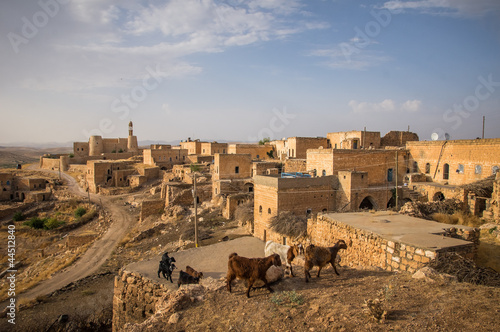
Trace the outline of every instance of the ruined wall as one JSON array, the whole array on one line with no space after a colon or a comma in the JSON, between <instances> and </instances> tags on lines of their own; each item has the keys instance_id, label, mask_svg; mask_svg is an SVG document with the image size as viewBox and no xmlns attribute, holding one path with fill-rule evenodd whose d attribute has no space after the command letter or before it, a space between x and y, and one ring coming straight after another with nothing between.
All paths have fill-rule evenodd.
<instances>
[{"instance_id":1,"label":"ruined wall","mask_svg":"<svg viewBox=\"0 0 500 332\"><path fill-rule=\"evenodd\" d=\"M142 221L151 215L164 213L163 212L164 207L165 209L165 200L161 199L162 200L146 200L141 203L140 221Z\"/></svg>"},{"instance_id":2,"label":"ruined wall","mask_svg":"<svg viewBox=\"0 0 500 332\"><path fill-rule=\"evenodd\" d=\"M419 141L419 136L415 133L414 133L407 131L390 131L383 137L381 139L380 143L382 147L389 146L393 146L404 147L406 143L406 142L413 141Z\"/></svg>"},{"instance_id":3,"label":"ruined wall","mask_svg":"<svg viewBox=\"0 0 500 332\"><path fill-rule=\"evenodd\" d=\"M167 185L165 191L165 205L168 206L176 205L189 206L194 204L194 199L192 190L194 186L185 184L177 184L173 185ZM212 184L203 184L199 183L197 186L197 192L198 202L201 203L212 199Z\"/></svg>"},{"instance_id":4,"label":"ruined wall","mask_svg":"<svg viewBox=\"0 0 500 332\"><path fill-rule=\"evenodd\" d=\"M113 308L113 318L112 327L113 331L120 331L126 323L140 323L157 311L157 305L161 303L164 298L170 296L173 292L166 285L149 279L128 271L122 271L119 275L115 277L114 287Z\"/></svg>"},{"instance_id":5,"label":"ruined wall","mask_svg":"<svg viewBox=\"0 0 500 332\"><path fill-rule=\"evenodd\" d=\"M474 140L429 141L407 142L406 147L409 152L412 161L416 162L419 171L425 173L431 177L433 181L453 185L460 185L469 183L489 177L500 167L500 139L478 139ZM445 178L448 173L448 179Z\"/></svg>"},{"instance_id":6,"label":"ruined wall","mask_svg":"<svg viewBox=\"0 0 500 332\"><path fill-rule=\"evenodd\" d=\"M472 242L467 245L439 250L435 250L426 248L420 248L400 242L387 240L378 235L366 230L357 229L345 224L331 219L325 216L318 216L317 220L308 220L308 234L312 240L312 243L321 246L333 246L337 240L342 239L348 243L352 243L347 250L340 251L339 254L342 258L342 263L352 267L378 267L390 271L406 271L413 273L435 258L441 253L451 251L455 251L468 258L474 258L476 251L476 245Z\"/></svg>"},{"instance_id":7,"label":"ruined wall","mask_svg":"<svg viewBox=\"0 0 500 332\"><path fill-rule=\"evenodd\" d=\"M229 219L235 218L234 217L234 213L238 206L248 201L253 199L253 194L235 194L233 195L228 195L226 199L226 204L223 208L222 213L224 218Z\"/></svg>"}]
</instances>

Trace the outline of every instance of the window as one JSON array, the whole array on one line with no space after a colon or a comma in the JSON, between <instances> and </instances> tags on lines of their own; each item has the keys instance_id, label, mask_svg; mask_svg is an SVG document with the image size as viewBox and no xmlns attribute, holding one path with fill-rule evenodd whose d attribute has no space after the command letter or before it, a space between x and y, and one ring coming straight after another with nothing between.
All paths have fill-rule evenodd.
<instances>
[{"instance_id":1,"label":"window","mask_svg":"<svg viewBox=\"0 0 500 332\"><path fill-rule=\"evenodd\" d=\"M448 165L447 163L443 165L443 178L444 180L448 180L449 178L449 163Z\"/></svg>"},{"instance_id":2,"label":"window","mask_svg":"<svg viewBox=\"0 0 500 332\"><path fill-rule=\"evenodd\" d=\"M335 147L333 148L337 149L337 143L335 143Z\"/></svg>"},{"instance_id":3,"label":"window","mask_svg":"<svg viewBox=\"0 0 500 332\"><path fill-rule=\"evenodd\" d=\"M391 168L387 170L387 180L388 182L392 182L393 180L393 169Z\"/></svg>"},{"instance_id":4,"label":"window","mask_svg":"<svg viewBox=\"0 0 500 332\"><path fill-rule=\"evenodd\" d=\"M257 153L256 158L256 159L260 159L258 158L260 157Z\"/></svg>"},{"instance_id":5,"label":"window","mask_svg":"<svg viewBox=\"0 0 500 332\"><path fill-rule=\"evenodd\" d=\"M218 189L216 187L215 189L215 195L219 194L218 193Z\"/></svg>"},{"instance_id":6,"label":"window","mask_svg":"<svg viewBox=\"0 0 500 332\"><path fill-rule=\"evenodd\" d=\"M271 212L271 208L268 208L268 213L270 216Z\"/></svg>"},{"instance_id":7,"label":"window","mask_svg":"<svg viewBox=\"0 0 500 332\"><path fill-rule=\"evenodd\" d=\"M10 185L10 180L7 180L6 183L6 185Z\"/></svg>"},{"instance_id":8,"label":"window","mask_svg":"<svg viewBox=\"0 0 500 332\"><path fill-rule=\"evenodd\" d=\"M500 169L500 167L498 166L493 166L492 169L492 174L497 174Z\"/></svg>"},{"instance_id":9,"label":"window","mask_svg":"<svg viewBox=\"0 0 500 332\"><path fill-rule=\"evenodd\" d=\"M170 156L169 161L172 162L172 158Z\"/></svg>"},{"instance_id":10,"label":"window","mask_svg":"<svg viewBox=\"0 0 500 332\"><path fill-rule=\"evenodd\" d=\"M239 172L239 166L236 166L235 169L235 174L238 174Z\"/></svg>"},{"instance_id":11,"label":"window","mask_svg":"<svg viewBox=\"0 0 500 332\"><path fill-rule=\"evenodd\" d=\"M482 169L481 165L476 165L475 168L475 174L480 174L482 173Z\"/></svg>"},{"instance_id":12,"label":"window","mask_svg":"<svg viewBox=\"0 0 500 332\"><path fill-rule=\"evenodd\" d=\"M326 176L326 170L322 170L322 176Z\"/></svg>"},{"instance_id":13,"label":"window","mask_svg":"<svg viewBox=\"0 0 500 332\"><path fill-rule=\"evenodd\" d=\"M312 211L311 207L310 209L309 207L306 211L306 217L309 217L311 215Z\"/></svg>"},{"instance_id":14,"label":"window","mask_svg":"<svg viewBox=\"0 0 500 332\"><path fill-rule=\"evenodd\" d=\"M464 172L464 165L462 164L458 164L458 166L457 173L459 174L463 174Z\"/></svg>"},{"instance_id":15,"label":"window","mask_svg":"<svg viewBox=\"0 0 500 332\"><path fill-rule=\"evenodd\" d=\"M262 210L263 210L262 206L259 206L259 214L262 214Z\"/></svg>"},{"instance_id":16,"label":"window","mask_svg":"<svg viewBox=\"0 0 500 332\"><path fill-rule=\"evenodd\" d=\"M226 153L224 148L223 151L224 155Z\"/></svg>"},{"instance_id":17,"label":"window","mask_svg":"<svg viewBox=\"0 0 500 332\"><path fill-rule=\"evenodd\" d=\"M425 168L425 173L428 174L430 173L430 169L431 167L430 163L426 163Z\"/></svg>"},{"instance_id":18,"label":"window","mask_svg":"<svg viewBox=\"0 0 500 332\"><path fill-rule=\"evenodd\" d=\"M418 164L415 160L413 163L413 172L416 173L418 172Z\"/></svg>"}]
</instances>

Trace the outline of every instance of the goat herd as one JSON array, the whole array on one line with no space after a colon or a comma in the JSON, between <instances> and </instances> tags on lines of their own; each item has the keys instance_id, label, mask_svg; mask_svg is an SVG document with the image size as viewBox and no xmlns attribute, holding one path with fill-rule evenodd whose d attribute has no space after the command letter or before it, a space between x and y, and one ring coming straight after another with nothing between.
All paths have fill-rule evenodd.
<instances>
[{"instance_id":1,"label":"goat herd","mask_svg":"<svg viewBox=\"0 0 500 332\"><path fill-rule=\"evenodd\" d=\"M317 277L320 277L321 269L325 266L330 263L333 268L335 273L339 275L335 265L337 254L340 249L347 249L347 243L343 240L338 240L334 246L330 247L323 247L312 245L308 245L305 249L300 243L292 246L283 245L270 241L266 242L265 251L266 258L248 258L240 256L236 253L229 254L227 277L226 276L227 290L231 293L231 284L234 279L238 278L246 281L247 287L246 296L250 297L249 293L255 281L262 280L266 288L272 293L273 291L269 285L266 276L267 270L272 266L281 266L284 260L287 270L289 270L291 276L294 277L291 263L297 255L304 255L305 259L304 267L305 281L308 282L311 277L309 272L314 266L318 266ZM165 253L160 262L158 272L158 276L160 279L160 272L168 280L172 282L172 272L177 267L173 264L176 260ZM195 284L203 277L203 273L198 272L189 266L186 266L186 272L181 270L177 284Z\"/></svg>"}]
</instances>

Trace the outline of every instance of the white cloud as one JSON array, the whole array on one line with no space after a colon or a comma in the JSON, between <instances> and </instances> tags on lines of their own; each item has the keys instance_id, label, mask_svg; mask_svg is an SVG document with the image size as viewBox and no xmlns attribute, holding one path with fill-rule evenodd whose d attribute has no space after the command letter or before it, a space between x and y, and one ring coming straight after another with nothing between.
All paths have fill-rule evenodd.
<instances>
[{"instance_id":1,"label":"white cloud","mask_svg":"<svg viewBox=\"0 0 500 332\"><path fill-rule=\"evenodd\" d=\"M349 107L351 107L352 111L356 113L373 113L396 112L415 112L420 110L421 101L417 100L409 100L403 103L399 104L391 99L386 99L381 102L377 103L363 102L359 102L355 100L351 100L348 104Z\"/></svg>"},{"instance_id":2,"label":"white cloud","mask_svg":"<svg viewBox=\"0 0 500 332\"><path fill-rule=\"evenodd\" d=\"M307 55L326 58L326 60L322 62L323 65L332 69L364 70L381 64L390 60L391 58L382 54L382 53L369 50L353 49L351 48L347 49L341 44L335 47L331 48L313 50Z\"/></svg>"},{"instance_id":3,"label":"white cloud","mask_svg":"<svg viewBox=\"0 0 500 332\"><path fill-rule=\"evenodd\" d=\"M473 17L477 18L491 14L498 14L500 11L500 2L497 0L427 0L407 1L393 0L384 3L383 7L394 11L399 10L407 11L412 10L427 14L440 15L448 15L460 17Z\"/></svg>"}]
</instances>

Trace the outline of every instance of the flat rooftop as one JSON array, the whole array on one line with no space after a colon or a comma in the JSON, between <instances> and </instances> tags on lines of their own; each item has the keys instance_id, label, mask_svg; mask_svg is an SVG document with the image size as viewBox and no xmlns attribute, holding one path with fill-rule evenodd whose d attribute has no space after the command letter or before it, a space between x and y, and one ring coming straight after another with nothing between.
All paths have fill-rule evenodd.
<instances>
[{"instance_id":1,"label":"flat rooftop","mask_svg":"<svg viewBox=\"0 0 500 332\"><path fill-rule=\"evenodd\" d=\"M380 236L385 239L421 248L432 250L468 245L472 245L472 242L454 238L443 236L447 228L454 227L454 225L445 224L386 211L380 211L373 213L368 212L346 213L327 213L323 215L332 220L337 221L358 229L369 231ZM473 228L459 225L459 228L466 230L473 230Z\"/></svg>"}]
</instances>

